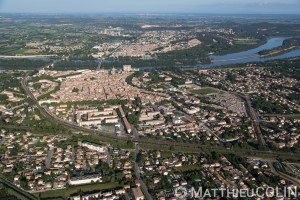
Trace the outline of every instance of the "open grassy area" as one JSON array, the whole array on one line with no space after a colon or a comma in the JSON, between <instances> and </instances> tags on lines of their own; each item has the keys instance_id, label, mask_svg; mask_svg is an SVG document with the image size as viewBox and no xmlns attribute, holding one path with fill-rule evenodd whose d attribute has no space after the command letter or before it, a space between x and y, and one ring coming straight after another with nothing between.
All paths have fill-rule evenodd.
<instances>
[{"instance_id":1,"label":"open grassy area","mask_svg":"<svg viewBox=\"0 0 300 200\"><path fill-rule=\"evenodd\" d=\"M94 184L90 185L74 186L68 188L56 190L47 191L39 194L40 193L36 193L35 196L40 196L40 199L62 199L66 199L71 195L77 193L81 190L83 193L87 192L103 190L109 189L113 189L119 186L119 184L117 183L108 183L104 184Z\"/></svg>"},{"instance_id":2,"label":"open grassy area","mask_svg":"<svg viewBox=\"0 0 300 200\"><path fill-rule=\"evenodd\" d=\"M199 166L195 165L184 165L186 166L178 167L174 168L175 171L181 172L190 171L198 170L201 168Z\"/></svg>"},{"instance_id":3,"label":"open grassy area","mask_svg":"<svg viewBox=\"0 0 300 200\"><path fill-rule=\"evenodd\" d=\"M287 116L284 118L289 119L300 119L300 116Z\"/></svg>"},{"instance_id":4,"label":"open grassy area","mask_svg":"<svg viewBox=\"0 0 300 200\"><path fill-rule=\"evenodd\" d=\"M235 42L233 43L240 45L257 45L260 41L256 39L237 39L233 41Z\"/></svg>"},{"instance_id":5,"label":"open grassy area","mask_svg":"<svg viewBox=\"0 0 300 200\"><path fill-rule=\"evenodd\" d=\"M201 95L216 93L217 91L213 89L208 88L204 88L204 89L191 90L192 93L195 94L203 94Z\"/></svg>"}]
</instances>

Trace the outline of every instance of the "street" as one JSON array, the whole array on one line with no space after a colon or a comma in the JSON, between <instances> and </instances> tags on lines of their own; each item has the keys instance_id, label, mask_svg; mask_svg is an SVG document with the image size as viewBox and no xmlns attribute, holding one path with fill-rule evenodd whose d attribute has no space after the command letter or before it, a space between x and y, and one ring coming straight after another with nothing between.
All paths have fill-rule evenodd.
<instances>
[{"instance_id":1,"label":"street","mask_svg":"<svg viewBox=\"0 0 300 200\"><path fill-rule=\"evenodd\" d=\"M47 169L50 169L52 156L53 156L54 150L52 147L48 152L45 162L45 165Z\"/></svg>"},{"instance_id":2,"label":"street","mask_svg":"<svg viewBox=\"0 0 300 200\"><path fill-rule=\"evenodd\" d=\"M140 175L141 171L140 173L140 169L138 163L138 156L140 149L139 150L139 146L140 145L136 144L135 155L135 170L137 178L138 179L139 179L141 185L142 191L143 191L146 198L146 199L151 200L152 200L152 198L148 191L148 189L146 185L144 183Z\"/></svg>"}]
</instances>

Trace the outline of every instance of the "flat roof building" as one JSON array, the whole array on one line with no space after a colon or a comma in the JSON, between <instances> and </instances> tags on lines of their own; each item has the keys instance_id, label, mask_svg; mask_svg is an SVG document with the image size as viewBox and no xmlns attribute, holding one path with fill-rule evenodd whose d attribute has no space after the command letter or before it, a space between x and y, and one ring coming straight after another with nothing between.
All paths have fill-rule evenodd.
<instances>
[{"instance_id":1,"label":"flat roof building","mask_svg":"<svg viewBox=\"0 0 300 200\"><path fill-rule=\"evenodd\" d=\"M136 187L138 188L132 188L132 191L135 198L135 200L144 200L145 199L143 194L140 188L141 187Z\"/></svg>"},{"instance_id":2,"label":"flat roof building","mask_svg":"<svg viewBox=\"0 0 300 200\"><path fill-rule=\"evenodd\" d=\"M102 178L100 174L96 174L92 175L88 175L76 177L73 177L69 179L69 184L71 185L75 185L88 184L92 182L92 181L95 182L97 181L102 182Z\"/></svg>"}]
</instances>

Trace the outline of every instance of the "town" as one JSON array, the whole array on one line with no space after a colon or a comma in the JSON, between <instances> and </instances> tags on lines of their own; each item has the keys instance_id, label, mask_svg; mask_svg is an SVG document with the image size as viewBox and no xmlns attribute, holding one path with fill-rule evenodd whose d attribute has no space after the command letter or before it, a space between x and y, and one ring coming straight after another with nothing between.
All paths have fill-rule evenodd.
<instances>
[{"instance_id":1,"label":"town","mask_svg":"<svg viewBox=\"0 0 300 200\"><path fill-rule=\"evenodd\" d=\"M105 200L230 199L300 199L300 194L300 82L299 35L300 25L298 16L220 16L140 14L136 15L48 15L4 14L0 14L0 199L59 200L65 199L76 200L101 199ZM245 198L233 192L224 197L222 190L261 191ZM194 196L201 189L205 190L206 197Z\"/></svg>"},{"instance_id":2,"label":"town","mask_svg":"<svg viewBox=\"0 0 300 200\"><path fill-rule=\"evenodd\" d=\"M284 93L289 94L288 89L293 90L299 82L292 78L279 78L282 73L254 65L235 69L194 69L190 70L178 69L142 71L127 65L120 69L112 69L56 71L45 68L32 75L27 84L40 105L52 116L75 126L103 132L113 136L135 138L149 138L157 140L206 145L216 145L227 148L253 148L259 143L246 100L241 94L253 101L260 121L263 138L268 148L273 150L299 148L299 119L283 117L283 114L291 115L299 113L299 105L286 95L282 95L279 85L285 84ZM53 190L61 190L86 184L93 188L92 193L83 191L79 194L75 191L67 193L70 199L90 198L95 197L101 199L117 199L124 198L147 199L147 195L159 199L169 199L176 198L175 189L180 186L190 187L237 188L249 189L253 184L264 187L294 188L300 181L293 177L299 174L298 165L256 157L242 157L232 154L220 154L216 152L198 154L180 153L161 150L148 150L137 144L124 148L116 148L107 143L96 144L87 134L77 137L66 134L65 136L36 134L29 131L13 132L2 128L2 142L5 146L1 160L1 171L16 186L34 194L51 195ZM10 111L8 106L3 106L7 111L3 115L7 124L16 117L19 124L24 124L28 119L40 121L41 117L36 107L23 104ZM7 96L10 103L24 100L21 95L14 97L15 91L22 91L16 86L14 90L8 89L1 94ZM264 101L279 102L283 110L270 110L266 103L258 103L260 95L267 95ZM106 189L99 191L97 185ZM285 171L285 176L280 175Z\"/></svg>"}]
</instances>

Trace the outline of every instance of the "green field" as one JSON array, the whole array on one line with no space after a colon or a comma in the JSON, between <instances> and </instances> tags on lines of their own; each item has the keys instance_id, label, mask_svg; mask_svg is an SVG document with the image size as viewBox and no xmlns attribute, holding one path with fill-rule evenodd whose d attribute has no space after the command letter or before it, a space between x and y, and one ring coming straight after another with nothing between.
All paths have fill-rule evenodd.
<instances>
[{"instance_id":1,"label":"green field","mask_svg":"<svg viewBox=\"0 0 300 200\"><path fill-rule=\"evenodd\" d=\"M289 119L300 119L300 116L287 116L284 118Z\"/></svg>"},{"instance_id":2,"label":"green field","mask_svg":"<svg viewBox=\"0 0 300 200\"><path fill-rule=\"evenodd\" d=\"M42 193L36 193L35 195L40 197L40 199L58 199L67 199L70 195L78 193L81 190L83 193L88 192L103 190L112 189L116 188L120 185L117 183L107 183L105 184L96 184L88 185L76 186L63 189L47 191Z\"/></svg>"},{"instance_id":3,"label":"green field","mask_svg":"<svg viewBox=\"0 0 300 200\"><path fill-rule=\"evenodd\" d=\"M215 93L218 91L208 88L203 89L192 90L190 91L194 94L202 94L202 95Z\"/></svg>"}]
</instances>

